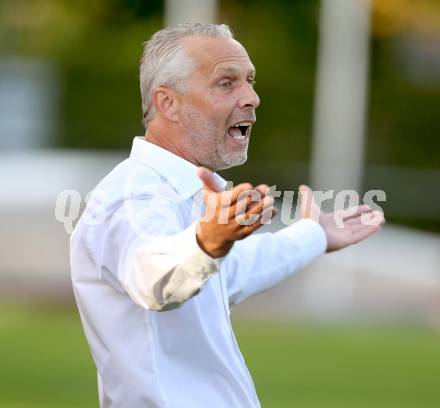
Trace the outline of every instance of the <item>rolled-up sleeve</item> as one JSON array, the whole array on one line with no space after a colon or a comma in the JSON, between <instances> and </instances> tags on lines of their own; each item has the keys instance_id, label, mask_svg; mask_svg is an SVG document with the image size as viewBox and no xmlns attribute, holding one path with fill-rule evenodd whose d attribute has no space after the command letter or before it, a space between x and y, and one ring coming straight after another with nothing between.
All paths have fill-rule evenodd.
<instances>
[{"instance_id":1,"label":"rolled-up sleeve","mask_svg":"<svg viewBox=\"0 0 440 408\"><path fill-rule=\"evenodd\" d=\"M136 304L148 310L164 311L178 307L198 293L213 274L218 272L223 259L215 259L206 254L199 246L196 239L196 221L185 228L178 208L174 204L158 198L146 197L127 200L100 225L90 227L89 244L95 261L102 270L113 275Z\"/></svg>"},{"instance_id":2,"label":"rolled-up sleeve","mask_svg":"<svg viewBox=\"0 0 440 408\"><path fill-rule=\"evenodd\" d=\"M136 253L123 276L123 284L129 294L139 305L152 310L165 310L177 307L199 292L204 284L214 273L218 271L222 261L221 259L214 259L201 250L196 240L196 227L197 223L193 223L190 227L179 233L172 235L160 237L153 243L149 243L139 248Z\"/></svg>"},{"instance_id":3,"label":"rolled-up sleeve","mask_svg":"<svg viewBox=\"0 0 440 408\"><path fill-rule=\"evenodd\" d=\"M327 240L324 231L320 225L311 219L303 219L275 233L268 233L254 234L234 244L233 248L226 258L224 269L226 271L228 296L230 304L236 304L253 295L267 290L308 264L327 250Z\"/></svg>"}]
</instances>

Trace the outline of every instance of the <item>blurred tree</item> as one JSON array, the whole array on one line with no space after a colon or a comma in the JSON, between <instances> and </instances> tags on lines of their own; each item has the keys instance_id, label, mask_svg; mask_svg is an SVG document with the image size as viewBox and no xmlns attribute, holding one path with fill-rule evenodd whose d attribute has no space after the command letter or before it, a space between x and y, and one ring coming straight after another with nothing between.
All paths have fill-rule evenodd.
<instances>
[{"instance_id":1,"label":"blurred tree","mask_svg":"<svg viewBox=\"0 0 440 408\"><path fill-rule=\"evenodd\" d=\"M65 147L128 150L133 136L144 132L142 125L138 77L138 63L144 41L163 24L163 1L121 0L70 1L66 0L0 0L0 58L17 55L50 60L57 66L61 77L60 129L56 145ZM230 24L238 39L243 42L257 68L257 90L262 102L258 112L258 121L254 131L247 165L224 173L232 180L247 179L291 188L300 182L307 182L307 165L310 155L310 139L313 114L319 0L221 0L219 20ZM375 0L373 11L374 35L372 45L370 95L366 165L389 165L413 168L440 168L439 149L440 116L438 110L440 95L440 81L420 79L425 71L419 69L414 77L412 67L421 67L420 49L428 49L423 56L435 68L435 48L440 42L440 3L436 0Z\"/></svg>"}]
</instances>

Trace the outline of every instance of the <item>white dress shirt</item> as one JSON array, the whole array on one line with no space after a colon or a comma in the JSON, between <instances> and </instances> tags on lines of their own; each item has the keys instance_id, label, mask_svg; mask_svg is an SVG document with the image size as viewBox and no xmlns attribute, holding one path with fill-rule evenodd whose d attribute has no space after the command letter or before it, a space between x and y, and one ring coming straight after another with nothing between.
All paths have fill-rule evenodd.
<instances>
[{"instance_id":1,"label":"white dress shirt","mask_svg":"<svg viewBox=\"0 0 440 408\"><path fill-rule=\"evenodd\" d=\"M326 238L322 228L312 220L302 220L275 233L254 234L236 243L225 258L213 259L200 249L196 241L196 225L202 210L202 184L196 174L197 166L137 136L134 140L130 157L115 167L97 186L71 237L71 265L73 286L85 333L97 367L100 407L105 408L250 408L260 407L253 383L237 344L231 327L229 306L270 288L326 251ZM215 173L219 185L224 187L226 182Z\"/></svg>"}]
</instances>

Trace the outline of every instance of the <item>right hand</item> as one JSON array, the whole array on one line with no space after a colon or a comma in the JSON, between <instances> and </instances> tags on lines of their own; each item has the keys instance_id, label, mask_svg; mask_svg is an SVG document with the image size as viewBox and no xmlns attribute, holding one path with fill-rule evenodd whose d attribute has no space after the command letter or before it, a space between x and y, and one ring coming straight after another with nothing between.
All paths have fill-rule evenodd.
<instances>
[{"instance_id":1,"label":"right hand","mask_svg":"<svg viewBox=\"0 0 440 408\"><path fill-rule=\"evenodd\" d=\"M269 188L266 184L254 187L249 183L240 184L228 191L221 191L214 180L212 172L204 167L199 167L197 174L204 184L204 200L206 207L206 212L197 225L197 241L202 250L213 258L223 257L229 252L236 240L241 240L255 231L276 214L276 209L273 205L274 200L272 196L268 194ZM253 201L250 193L262 196L259 201ZM255 222L248 222L255 219Z\"/></svg>"}]
</instances>

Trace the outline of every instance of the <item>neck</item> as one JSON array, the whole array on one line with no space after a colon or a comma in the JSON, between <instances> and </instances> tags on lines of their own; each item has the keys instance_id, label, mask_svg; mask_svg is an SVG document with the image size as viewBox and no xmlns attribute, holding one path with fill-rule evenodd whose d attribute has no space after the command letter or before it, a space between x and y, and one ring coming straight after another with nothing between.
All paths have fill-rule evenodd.
<instances>
[{"instance_id":1,"label":"neck","mask_svg":"<svg viewBox=\"0 0 440 408\"><path fill-rule=\"evenodd\" d=\"M148 127L145 136L146 140L177 155L199 167L200 164L184 146L182 142L183 135L182 132L177 125L173 126L161 126L153 120Z\"/></svg>"}]
</instances>

